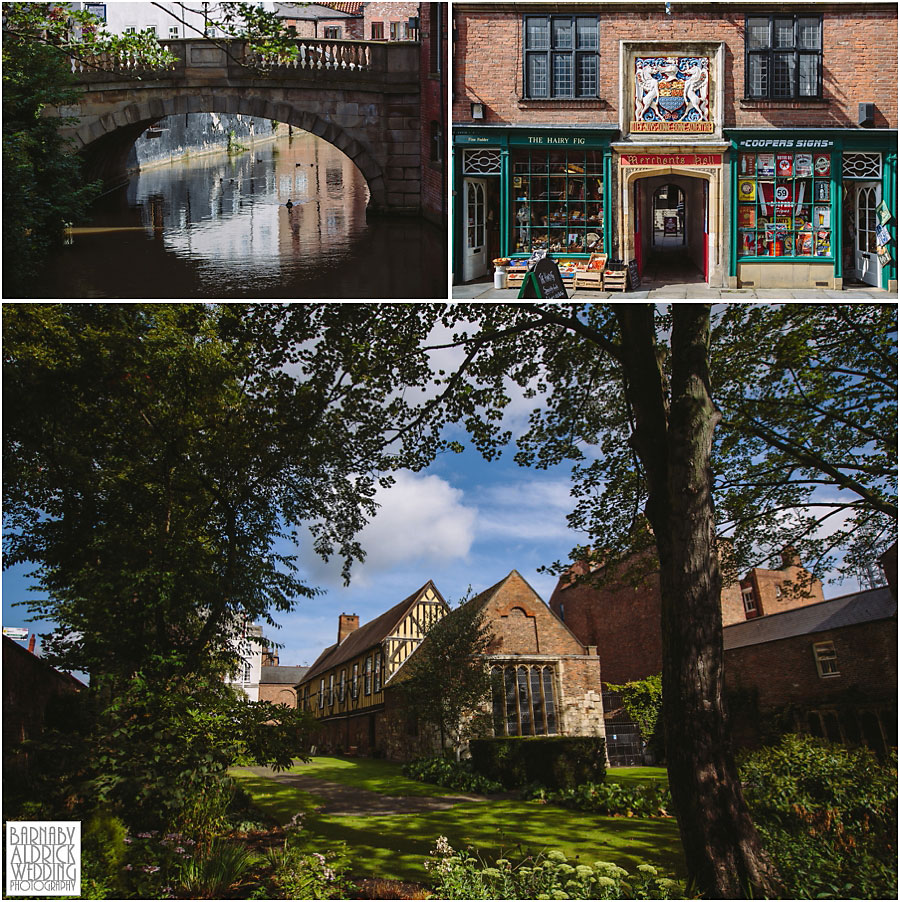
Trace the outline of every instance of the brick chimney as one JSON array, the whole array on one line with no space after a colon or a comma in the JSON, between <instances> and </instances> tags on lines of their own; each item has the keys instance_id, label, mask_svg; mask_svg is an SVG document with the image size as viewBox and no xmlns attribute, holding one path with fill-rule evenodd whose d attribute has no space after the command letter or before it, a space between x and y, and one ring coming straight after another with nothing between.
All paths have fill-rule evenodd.
<instances>
[{"instance_id":1,"label":"brick chimney","mask_svg":"<svg viewBox=\"0 0 900 902\"><path fill-rule=\"evenodd\" d=\"M791 546L786 546L782 552L782 569L787 569L792 566L802 567L802 563L796 549Z\"/></svg>"},{"instance_id":2,"label":"brick chimney","mask_svg":"<svg viewBox=\"0 0 900 902\"><path fill-rule=\"evenodd\" d=\"M354 631L359 628L359 617L355 614L342 614L339 616L338 639L338 645Z\"/></svg>"},{"instance_id":3,"label":"brick chimney","mask_svg":"<svg viewBox=\"0 0 900 902\"><path fill-rule=\"evenodd\" d=\"M36 634L31 634L31 635L27 649L30 653L34 654L36 638Z\"/></svg>"}]
</instances>

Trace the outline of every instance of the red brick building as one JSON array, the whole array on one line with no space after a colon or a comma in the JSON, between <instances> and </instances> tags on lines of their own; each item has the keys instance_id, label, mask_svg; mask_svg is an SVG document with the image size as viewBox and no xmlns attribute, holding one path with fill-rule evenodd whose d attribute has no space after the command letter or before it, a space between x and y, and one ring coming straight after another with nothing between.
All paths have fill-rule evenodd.
<instances>
[{"instance_id":1,"label":"red brick building","mask_svg":"<svg viewBox=\"0 0 900 902\"><path fill-rule=\"evenodd\" d=\"M364 39L364 30L362 10L364 3L355 3L309 4L275 3L275 12L283 21L286 27L293 28L297 37L314 39L359 40Z\"/></svg>"},{"instance_id":2,"label":"red brick building","mask_svg":"<svg viewBox=\"0 0 900 902\"><path fill-rule=\"evenodd\" d=\"M897 7L895 3L805 3L801 5L710 3L454 3L453 144L454 280L467 281L487 274L492 256L523 257L544 249L563 262L576 262L595 252L662 273L689 260L695 280L714 286L769 288L841 288L846 279L896 291Z\"/></svg>"},{"instance_id":3,"label":"red brick building","mask_svg":"<svg viewBox=\"0 0 900 902\"><path fill-rule=\"evenodd\" d=\"M434 736L411 721L394 686L403 679L403 666L422 644L429 624L451 612L431 581L403 601L361 628L355 615L340 615L337 644L325 650L297 687L301 705L320 720L319 748L382 755L399 761L434 751ZM494 735L604 735L600 665L595 649L583 645L555 615L515 570L510 575L466 603L483 607L494 638L484 659L491 672L493 689L491 707Z\"/></svg>"},{"instance_id":4,"label":"red brick building","mask_svg":"<svg viewBox=\"0 0 900 902\"><path fill-rule=\"evenodd\" d=\"M739 745L755 745L771 727L791 729L849 744L864 743L879 752L897 744L897 601L888 588L877 588L725 627L726 689L732 701L734 738Z\"/></svg>"},{"instance_id":5,"label":"red brick building","mask_svg":"<svg viewBox=\"0 0 900 902\"><path fill-rule=\"evenodd\" d=\"M416 28L410 26L410 19L414 20L420 16L419 8L422 4L415 2L386 2L366 2L355 5L363 7L365 40L387 40L394 41L417 40Z\"/></svg>"}]
</instances>

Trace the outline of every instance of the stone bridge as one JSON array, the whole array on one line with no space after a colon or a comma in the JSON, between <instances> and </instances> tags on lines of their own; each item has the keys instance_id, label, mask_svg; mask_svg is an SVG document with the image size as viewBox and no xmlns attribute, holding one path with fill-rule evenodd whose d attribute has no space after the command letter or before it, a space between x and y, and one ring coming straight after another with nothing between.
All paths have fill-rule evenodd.
<instances>
[{"instance_id":1,"label":"stone bridge","mask_svg":"<svg viewBox=\"0 0 900 902\"><path fill-rule=\"evenodd\" d=\"M182 40L166 41L165 45L178 59L166 69L146 69L131 61L100 56L90 61L92 65L73 60L73 69L84 91L79 104L52 110L53 114L76 117L75 123L60 130L87 159L88 176L111 181L124 176L127 156L135 139L146 129L165 116L190 113L232 113L276 120L316 134L349 156L364 175L370 191L369 212L415 214L420 210L420 99L418 43L320 40L297 40L298 56L290 63L270 65L256 57L244 41Z\"/></svg>"}]
</instances>

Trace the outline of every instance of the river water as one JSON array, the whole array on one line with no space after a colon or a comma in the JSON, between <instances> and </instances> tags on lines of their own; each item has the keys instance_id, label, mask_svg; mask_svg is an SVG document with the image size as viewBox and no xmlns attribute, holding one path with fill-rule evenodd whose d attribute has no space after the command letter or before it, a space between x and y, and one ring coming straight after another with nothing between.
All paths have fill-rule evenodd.
<instances>
[{"instance_id":1,"label":"river water","mask_svg":"<svg viewBox=\"0 0 900 902\"><path fill-rule=\"evenodd\" d=\"M242 154L197 157L139 172L127 184L97 200L89 224L72 230L71 243L60 251L36 283L33 297L72 298L310 298L411 299L448 297L446 233L422 219L396 217L365 219L368 190L362 175L350 159L326 141L302 132L261 144Z\"/></svg>"}]
</instances>

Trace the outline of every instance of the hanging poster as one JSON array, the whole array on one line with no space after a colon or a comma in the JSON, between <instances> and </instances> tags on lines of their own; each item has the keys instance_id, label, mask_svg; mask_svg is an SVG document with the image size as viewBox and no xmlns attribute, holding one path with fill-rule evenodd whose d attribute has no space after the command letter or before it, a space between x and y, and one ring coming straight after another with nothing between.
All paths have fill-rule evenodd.
<instances>
[{"instance_id":1,"label":"hanging poster","mask_svg":"<svg viewBox=\"0 0 900 902\"><path fill-rule=\"evenodd\" d=\"M789 215L793 213L793 183L778 184L774 191L775 203L775 211L777 216Z\"/></svg>"},{"instance_id":2,"label":"hanging poster","mask_svg":"<svg viewBox=\"0 0 900 902\"><path fill-rule=\"evenodd\" d=\"M775 174L775 157L774 153L760 153L757 159L757 174L759 178L774 178Z\"/></svg>"},{"instance_id":3,"label":"hanging poster","mask_svg":"<svg viewBox=\"0 0 900 902\"><path fill-rule=\"evenodd\" d=\"M886 265L891 262L892 258L890 252L886 249L877 255L882 265Z\"/></svg>"},{"instance_id":4,"label":"hanging poster","mask_svg":"<svg viewBox=\"0 0 900 902\"><path fill-rule=\"evenodd\" d=\"M884 200L881 200L876 208L879 218L879 220L882 225L886 225L892 217L890 212Z\"/></svg>"},{"instance_id":5,"label":"hanging poster","mask_svg":"<svg viewBox=\"0 0 900 902\"><path fill-rule=\"evenodd\" d=\"M793 155L788 153L781 153L776 155L776 173L778 177L783 178L791 177L793 172Z\"/></svg>"},{"instance_id":6,"label":"hanging poster","mask_svg":"<svg viewBox=\"0 0 900 902\"><path fill-rule=\"evenodd\" d=\"M814 168L816 176L826 176L830 175L831 159L830 155L824 154L815 154L814 161Z\"/></svg>"},{"instance_id":7,"label":"hanging poster","mask_svg":"<svg viewBox=\"0 0 900 902\"><path fill-rule=\"evenodd\" d=\"M814 209L813 224L814 228L821 229L831 229L830 216L831 210L830 206L816 206Z\"/></svg>"},{"instance_id":8,"label":"hanging poster","mask_svg":"<svg viewBox=\"0 0 900 902\"><path fill-rule=\"evenodd\" d=\"M883 224L877 224L875 228L875 233L876 239L879 245L885 246L889 244L891 240L891 236Z\"/></svg>"},{"instance_id":9,"label":"hanging poster","mask_svg":"<svg viewBox=\"0 0 900 902\"><path fill-rule=\"evenodd\" d=\"M808 177L812 175L813 169L813 163L812 154L806 153L799 153L794 156L795 177Z\"/></svg>"},{"instance_id":10,"label":"hanging poster","mask_svg":"<svg viewBox=\"0 0 900 902\"><path fill-rule=\"evenodd\" d=\"M740 202L751 202L756 200L756 184L755 180L749 179L740 179L738 186L738 197Z\"/></svg>"}]
</instances>

